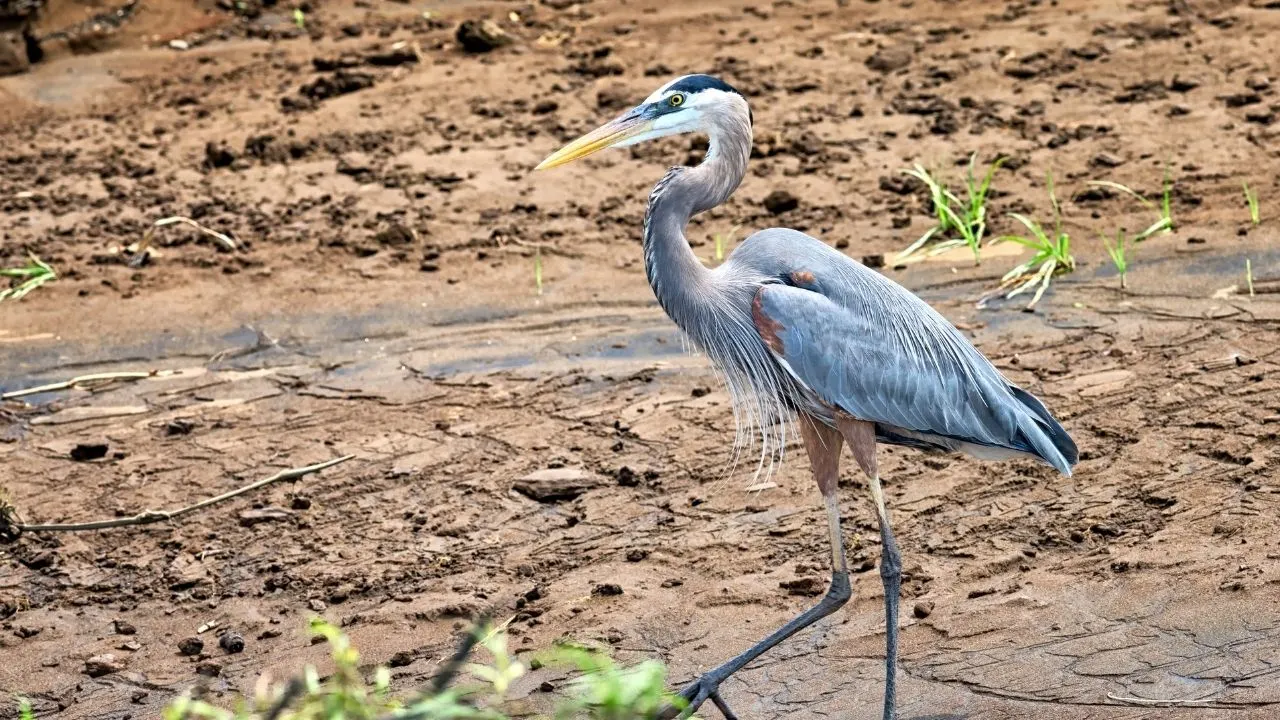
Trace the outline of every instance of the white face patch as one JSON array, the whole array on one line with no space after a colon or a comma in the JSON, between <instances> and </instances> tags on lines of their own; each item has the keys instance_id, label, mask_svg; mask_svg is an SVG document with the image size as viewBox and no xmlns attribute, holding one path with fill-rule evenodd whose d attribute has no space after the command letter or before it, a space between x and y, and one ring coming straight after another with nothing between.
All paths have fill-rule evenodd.
<instances>
[{"instance_id":1,"label":"white face patch","mask_svg":"<svg viewBox=\"0 0 1280 720\"><path fill-rule=\"evenodd\" d=\"M665 113L655 119L650 130L620 143L615 147L623 147L658 138L679 134L694 132L706 132L710 113L717 107L724 107L731 102L730 93L716 89L708 88L692 93L682 93L684 100L677 110ZM684 78L677 78L653 93L644 101L644 105L655 104L667 104L671 96L679 94L669 88Z\"/></svg>"}]
</instances>

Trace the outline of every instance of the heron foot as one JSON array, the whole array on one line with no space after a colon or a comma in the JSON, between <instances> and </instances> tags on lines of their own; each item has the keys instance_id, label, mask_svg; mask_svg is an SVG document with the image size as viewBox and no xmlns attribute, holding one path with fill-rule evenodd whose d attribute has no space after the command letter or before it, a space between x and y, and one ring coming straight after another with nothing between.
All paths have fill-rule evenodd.
<instances>
[{"instance_id":1,"label":"heron foot","mask_svg":"<svg viewBox=\"0 0 1280 720\"><path fill-rule=\"evenodd\" d=\"M684 719L689 717L695 712L709 699L720 712L725 720L738 720L737 716L728 706L719 693L719 685L727 676L717 674L713 671L703 675L686 686L679 694L687 703L681 708L669 706L656 716L661 720L672 720L676 718Z\"/></svg>"}]
</instances>

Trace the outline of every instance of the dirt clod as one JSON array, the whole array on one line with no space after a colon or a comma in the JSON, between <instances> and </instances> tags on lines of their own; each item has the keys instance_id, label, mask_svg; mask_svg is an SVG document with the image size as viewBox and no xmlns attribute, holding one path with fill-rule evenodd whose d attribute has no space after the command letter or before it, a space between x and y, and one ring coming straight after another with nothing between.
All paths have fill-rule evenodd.
<instances>
[{"instance_id":1,"label":"dirt clod","mask_svg":"<svg viewBox=\"0 0 1280 720\"><path fill-rule=\"evenodd\" d=\"M927 618L932 612L934 608L934 602L926 600L916 602L913 607L913 616L919 619Z\"/></svg>"},{"instance_id":2,"label":"dirt clod","mask_svg":"<svg viewBox=\"0 0 1280 720\"><path fill-rule=\"evenodd\" d=\"M485 53L512 43L514 39L500 27L491 21L487 20L467 20L460 23L454 36L466 53Z\"/></svg>"},{"instance_id":3,"label":"dirt clod","mask_svg":"<svg viewBox=\"0 0 1280 720\"><path fill-rule=\"evenodd\" d=\"M109 448L108 444L104 442L102 443L78 443L70 450L70 456L72 460L80 462L86 462L103 458L107 455Z\"/></svg>"},{"instance_id":4,"label":"dirt clod","mask_svg":"<svg viewBox=\"0 0 1280 720\"><path fill-rule=\"evenodd\" d=\"M779 582L779 587L787 591L788 595L811 596L817 596L823 594L826 589L826 583L823 579L815 577L805 577L801 578Z\"/></svg>"},{"instance_id":5,"label":"dirt clod","mask_svg":"<svg viewBox=\"0 0 1280 720\"><path fill-rule=\"evenodd\" d=\"M180 654L186 656L195 656L200 654L204 648L204 643L202 639L196 636L190 636L179 641L177 647Z\"/></svg>"},{"instance_id":6,"label":"dirt clod","mask_svg":"<svg viewBox=\"0 0 1280 720\"><path fill-rule=\"evenodd\" d=\"M792 194L785 190L774 190L764 199L763 204L766 210L772 214L779 215L788 212L797 208L799 204L799 200Z\"/></svg>"},{"instance_id":7,"label":"dirt clod","mask_svg":"<svg viewBox=\"0 0 1280 720\"><path fill-rule=\"evenodd\" d=\"M135 635L137 631L136 627L128 621L118 619L113 622L113 628L115 633L121 635Z\"/></svg>"},{"instance_id":8,"label":"dirt clod","mask_svg":"<svg viewBox=\"0 0 1280 720\"><path fill-rule=\"evenodd\" d=\"M602 583L594 586L591 592L593 596L601 597L616 596L621 596L624 592L620 584L612 583Z\"/></svg>"}]
</instances>

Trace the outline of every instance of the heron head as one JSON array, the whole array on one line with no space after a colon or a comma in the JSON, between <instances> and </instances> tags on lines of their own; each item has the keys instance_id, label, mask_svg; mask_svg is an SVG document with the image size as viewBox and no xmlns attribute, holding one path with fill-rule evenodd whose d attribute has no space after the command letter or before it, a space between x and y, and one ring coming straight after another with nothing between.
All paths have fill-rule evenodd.
<instances>
[{"instance_id":1,"label":"heron head","mask_svg":"<svg viewBox=\"0 0 1280 720\"><path fill-rule=\"evenodd\" d=\"M722 80L708 75L694 74L678 78L662 86L640 104L611 121L570 143L543 160L535 169L540 170L559 166L609 147L622 147L671 135L694 132L703 132L714 135L715 131L729 122L745 120L748 133L753 119L744 96Z\"/></svg>"}]
</instances>

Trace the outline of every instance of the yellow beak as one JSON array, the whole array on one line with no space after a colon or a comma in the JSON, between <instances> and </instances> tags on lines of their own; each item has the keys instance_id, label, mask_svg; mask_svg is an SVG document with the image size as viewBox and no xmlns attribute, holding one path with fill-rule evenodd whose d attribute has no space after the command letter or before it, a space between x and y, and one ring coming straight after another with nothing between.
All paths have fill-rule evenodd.
<instances>
[{"instance_id":1,"label":"yellow beak","mask_svg":"<svg viewBox=\"0 0 1280 720\"><path fill-rule=\"evenodd\" d=\"M648 131L652 128L653 121L637 114L628 113L575 140L546 158L534 170L543 170L559 166L581 158L615 145Z\"/></svg>"}]
</instances>

